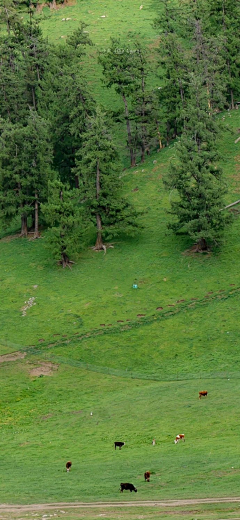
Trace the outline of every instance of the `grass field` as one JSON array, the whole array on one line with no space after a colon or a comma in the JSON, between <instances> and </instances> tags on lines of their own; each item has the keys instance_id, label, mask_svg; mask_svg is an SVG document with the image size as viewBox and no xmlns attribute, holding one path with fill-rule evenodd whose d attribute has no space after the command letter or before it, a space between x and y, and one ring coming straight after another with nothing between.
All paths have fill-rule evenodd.
<instances>
[{"instance_id":1,"label":"grass field","mask_svg":"<svg viewBox=\"0 0 240 520\"><path fill-rule=\"evenodd\" d=\"M148 507L135 506L127 507L109 507L99 506L95 508L79 508L76 506L72 509L65 506L65 505L49 509L46 507L40 511L36 509L31 512L21 512L21 520L28 518L46 518L55 517L67 520L75 520L81 518L88 520L94 520L97 518L103 517L109 520L143 520L147 519L154 520L160 519L177 520L187 519L194 520L216 520L220 519L225 520L232 519L239 520L239 505L234 503L229 503L225 504L203 504L187 505L175 507L171 505ZM19 520L19 513L12 511L0 517L4 520Z\"/></svg>"},{"instance_id":2,"label":"grass field","mask_svg":"<svg viewBox=\"0 0 240 520\"><path fill-rule=\"evenodd\" d=\"M139 491L131 500L225 496L238 495L240 470L238 457L239 429L239 340L238 317L240 280L238 267L239 219L235 219L230 233L226 234L222 249L206 255L192 256L183 253L190 244L186 239L173 237L166 229L168 198L160 182L175 148L171 148L149 159L143 167L125 172L125 191L139 208L145 208L145 229L137 239L121 240L105 255L88 250L83 253L71 271L55 267L44 246L44 237L38 241L3 238L0 243L2 304L1 323L1 353L26 352L26 356L18 360L1 362L1 471L0 501L12 503L82 500L119 500L119 482L132 481ZM231 190L227 202L237 199L238 155L232 145L235 134L226 133L221 144L222 150L228 153L223 164ZM172 440L181 432L185 432L186 442L175 446ZM21 309L32 296L37 304L28 309L23 317ZM198 390L206 388L209 392L207 399L198 400ZM124 440L126 444L122 450L114 450L114 440ZM233 130L239 124L237 111L229 120ZM151 483L145 483L142 475L147 469L152 472ZM74 461L69 475L64 470L67 459ZM123 493L121 500L129 500L129 494ZM140 288L131 288L136 279ZM157 441L155 448L150 444L154 437ZM132 191L138 185L139 191Z\"/></svg>"},{"instance_id":3,"label":"grass field","mask_svg":"<svg viewBox=\"0 0 240 520\"><path fill-rule=\"evenodd\" d=\"M167 230L169 195L164 190L162 180L174 155L174 143L169 148L149 157L145 164L124 172L124 192L142 212L144 228L135 239L120 238L106 254L93 252L91 248L84 250L71 271L55 266L45 246L44 233L38 242L1 235L0 246L1 309L0 354L13 356L0 359L0 444L0 502L18 504L72 501L129 501L185 498L239 496L239 396L240 392L239 313L240 291L239 256L240 220L236 212L231 228L227 230L221 248L204 255L192 255L185 251L192 245L188 239L175 236ZM90 34L96 44L100 45L105 24L106 42L117 27L124 35L132 25L151 39L155 38L151 23L154 16L154 2L146 1L143 9L139 10L140 2L119 0L119 19L113 17L115 2L94 2L94 16L87 1L51 13L46 7L40 15L44 32L55 42L74 27L62 21L63 17L81 18L90 24ZM71 520L84 517L90 520L101 515L111 519L159 518L223 519L240 517L237 504L205 505L171 509L161 508L134 508L130 510L56 511L57 517ZM240 124L239 112L226 113L220 147L225 178L229 188L226 204L240 198L239 144L234 144ZM131 481L138 489L138 494L119 493L120 481ZM175 435L185 432L186 442L174 445ZM113 442L122 439L126 444L122 450L114 450ZM144 483L143 473L148 469L152 472L151 483ZM207 399L198 400L198 391L208 389ZM66 460L72 460L74 466L68 475L65 470ZM30 299L35 298L34 305L23 312ZM2 512L2 518L20 518ZM42 513L29 513L29 516L42 517ZM131 287L136 281L138 289ZM155 437L156 447L151 444Z\"/></svg>"}]
</instances>

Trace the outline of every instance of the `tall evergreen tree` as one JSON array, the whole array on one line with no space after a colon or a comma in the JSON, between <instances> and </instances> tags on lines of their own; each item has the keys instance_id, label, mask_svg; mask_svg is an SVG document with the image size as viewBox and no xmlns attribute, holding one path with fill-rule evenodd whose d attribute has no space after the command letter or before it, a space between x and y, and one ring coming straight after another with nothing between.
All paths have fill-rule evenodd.
<instances>
[{"instance_id":1,"label":"tall evergreen tree","mask_svg":"<svg viewBox=\"0 0 240 520\"><path fill-rule=\"evenodd\" d=\"M139 227L137 221L137 213L130 204L121 196L121 186L120 173L121 169L118 158L118 155L108 131L105 119L99 108L96 115L89 119L88 127L87 131L83 134L83 145L77 155L75 173L79 178L79 185L84 196L85 204L93 221L95 221L97 238L96 239L95 250L105 249L103 239L110 239L117 236L121 233L132 235L136 233Z\"/></svg>"},{"instance_id":2,"label":"tall evergreen tree","mask_svg":"<svg viewBox=\"0 0 240 520\"><path fill-rule=\"evenodd\" d=\"M226 186L223 181L222 172L217 163L219 156L217 149L217 139L219 131L216 122L209 112L208 98L205 86L201 82L201 78L192 75L190 83L190 99L184 114L184 129L180 141L177 146L176 160L172 163L166 185L171 190L176 190L176 200L172 200L170 213L174 216L174 221L168 226L177 233L181 232L188 234L197 244L195 249L199 251L206 250L209 245L218 243L221 237L228 218L221 210L223 206L223 197L226 192Z\"/></svg>"},{"instance_id":3,"label":"tall evergreen tree","mask_svg":"<svg viewBox=\"0 0 240 520\"><path fill-rule=\"evenodd\" d=\"M11 0L0 0L0 24L5 25L8 35L15 32L15 29L21 24L22 24L21 20L20 15L17 9L18 5L18 2Z\"/></svg>"},{"instance_id":4,"label":"tall evergreen tree","mask_svg":"<svg viewBox=\"0 0 240 520\"><path fill-rule=\"evenodd\" d=\"M157 122L159 118L158 101L154 91L150 89L148 84L149 70L149 53L146 48L142 46L137 37L131 39L131 44L133 45L133 49L136 53L136 59L138 63L137 67L138 67L139 80L136 85L135 91L132 93L131 100L131 110L133 113L133 118L135 125L135 141L138 148L140 148L141 162L144 162L146 153L148 154L151 146L157 138L158 132L158 127Z\"/></svg>"},{"instance_id":5,"label":"tall evergreen tree","mask_svg":"<svg viewBox=\"0 0 240 520\"><path fill-rule=\"evenodd\" d=\"M235 108L235 103L239 100L240 92L240 46L239 42L240 26L240 3L236 0L209 0L210 18L212 33L216 34L222 38L222 59L224 60L225 68L225 79L227 87L227 96L230 108Z\"/></svg>"},{"instance_id":6,"label":"tall evergreen tree","mask_svg":"<svg viewBox=\"0 0 240 520\"><path fill-rule=\"evenodd\" d=\"M23 126L17 123L14 124L1 120L0 129L0 215L3 223L8 224L18 216L21 221L21 235L26 236L28 232L28 219L30 216L35 223L34 236L38 238L38 224L39 204L46 198L47 184L52 175L51 169L52 155L51 145L49 140L47 123L35 113L31 113L29 117L27 126Z\"/></svg>"},{"instance_id":7,"label":"tall evergreen tree","mask_svg":"<svg viewBox=\"0 0 240 520\"><path fill-rule=\"evenodd\" d=\"M12 122L24 123L29 113L29 108L27 104L29 99L26 100L25 93L26 88L24 64L23 62L21 53L15 42L15 38L11 35L4 38L0 38L0 117L8 120Z\"/></svg>"},{"instance_id":8,"label":"tall evergreen tree","mask_svg":"<svg viewBox=\"0 0 240 520\"><path fill-rule=\"evenodd\" d=\"M211 33L210 12L211 14L210 5L203 0L193 0L191 5L192 9L191 13L188 18L187 23L189 39L191 47L191 71L201 77L202 86L207 90L208 106L210 110L218 111L224 108L226 100L226 76L224 72L224 61L222 57L223 41L221 34L215 35Z\"/></svg>"},{"instance_id":9,"label":"tall evergreen tree","mask_svg":"<svg viewBox=\"0 0 240 520\"><path fill-rule=\"evenodd\" d=\"M83 247L87 228L86 219L83 223L83 206L80 199L80 192L76 189L70 190L68 186L64 185L61 181L56 180L49 183L48 192L48 201L41 207L46 221L50 226L46 234L47 241L54 257L65 269L67 265L70 269L73 262L70 258L74 257Z\"/></svg>"},{"instance_id":10,"label":"tall evergreen tree","mask_svg":"<svg viewBox=\"0 0 240 520\"><path fill-rule=\"evenodd\" d=\"M162 12L160 16L156 19L154 25L158 30L160 34L160 41L158 51L158 62L159 68L158 72L159 78L162 83L159 92L160 115L162 123L162 137L168 145L170 140L174 138L181 133L182 127L182 122L181 113L185 106L188 94L187 78L190 66L189 61L190 60L189 51L183 41L185 35L184 32L185 22L184 17L185 9L182 4L173 5L171 0L161 0Z\"/></svg>"},{"instance_id":11,"label":"tall evergreen tree","mask_svg":"<svg viewBox=\"0 0 240 520\"><path fill-rule=\"evenodd\" d=\"M82 138L82 134L86 129L86 121L93 113L95 104L86 81L83 76L82 70L79 66L79 60L84 53L87 45L91 45L88 35L85 31L86 25L82 24L67 40L67 45L59 48L52 47L51 60L49 70L45 73L43 81L41 81L40 102L40 111L41 115L49 120L50 124L50 129L54 152L54 167L59 173L60 178L63 183L68 183L71 188L78 187L78 179L73 173L73 169L75 165L75 155L77 150L81 146Z\"/></svg>"},{"instance_id":12,"label":"tall evergreen tree","mask_svg":"<svg viewBox=\"0 0 240 520\"><path fill-rule=\"evenodd\" d=\"M107 53L100 53L99 57L99 61L103 68L104 80L104 84L109 88L114 86L115 90L122 100L124 108L124 117L126 125L127 135L127 144L130 156L130 165L135 167L138 151L140 148L141 160L143 162L145 158L145 154L148 150L151 142L157 136L156 117L157 104L154 105L154 94L149 88L148 84L149 68L149 54L136 35L128 34L129 43L124 42L119 39L112 38L111 42L111 46Z\"/></svg>"},{"instance_id":13,"label":"tall evergreen tree","mask_svg":"<svg viewBox=\"0 0 240 520\"><path fill-rule=\"evenodd\" d=\"M120 39L112 38L111 41L111 47L109 48L109 52L99 54L99 61L103 68L104 80L105 85L109 88L113 86L118 94L120 95L124 104L124 115L127 131L127 140L130 157L130 162L131 166L135 166L136 162L136 146L134 138L133 119L130 106L131 104L131 97L135 90L140 79L140 73L138 65L136 66L136 52L130 52L127 44L120 41Z\"/></svg>"},{"instance_id":14,"label":"tall evergreen tree","mask_svg":"<svg viewBox=\"0 0 240 520\"><path fill-rule=\"evenodd\" d=\"M18 122L25 126L29 113L29 106L37 111L40 84L43 78L45 70L49 67L49 48L47 43L42 36L38 25L31 21L31 23L19 24L14 33L7 36L2 36L0 42L0 116L13 122Z\"/></svg>"}]
</instances>

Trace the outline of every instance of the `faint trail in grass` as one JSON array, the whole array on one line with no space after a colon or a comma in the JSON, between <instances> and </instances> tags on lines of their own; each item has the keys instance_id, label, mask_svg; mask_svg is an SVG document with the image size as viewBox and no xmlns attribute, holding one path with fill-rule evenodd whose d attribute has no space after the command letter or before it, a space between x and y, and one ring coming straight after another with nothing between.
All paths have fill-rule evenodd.
<instances>
[{"instance_id":1,"label":"faint trail in grass","mask_svg":"<svg viewBox=\"0 0 240 520\"><path fill-rule=\"evenodd\" d=\"M158 312L148 316L140 314L138 318L134 320L130 320L126 322L106 328L97 329L93 329L82 334L70 336L64 340L57 340L52 343L46 343L41 340L41 344L36 346L32 345L27 347L16 345L18 348L17 355L22 352L33 355L44 355L44 359L51 362L70 366L94 372L122 378L146 380L159 381L165 381L190 380L198 378L196 374L182 373L175 376L171 375L144 372L144 373L125 369L125 370L96 365L87 362L75 360L70 357L65 357L54 354L54 347L63 347L72 342L76 343L96 337L100 335L111 335L118 334L148 325L166 320L184 312L188 313L198 308L205 306L205 307L214 302L226 301L229 298L233 298L238 296L240 291L240 287L236 287L226 291L220 290L216 293L208 293L203 299L178 300L175 305L171 305L171 309L164 310L162 307ZM218 379L239 378L240 374L237 372L233 373L225 372L218 373L212 372L210 373L202 373L200 378L211 379Z\"/></svg>"},{"instance_id":2,"label":"faint trail in grass","mask_svg":"<svg viewBox=\"0 0 240 520\"><path fill-rule=\"evenodd\" d=\"M112 502L93 502L89 503L77 502L61 502L41 504L19 505L0 504L0 513L6 512L21 513L29 511L35 511L50 510L62 508L82 509L95 508L130 507L175 507L202 504L236 503L240 502L240 497L225 497L221 498L201 498L173 500L161 500L138 501L118 502L120 501Z\"/></svg>"},{"instance_id":3,"label":"faint trail in grass","mask_svg":"<svg viewBox=\"0 0 240 520\"><path fill-rule=\"evenodd\" d=\"M228 291L220 290L216 293L210 294L201 299L187 300L185 302L178 300L175 305L171 305L171 310L165 310L163 309L149 316L139 315L138 319L125 321L126 322L106 328L97 329L93 329L82 334L70 336L65 340L57 340L50 344L43 341L40 346L35 346L21 347L34 354L35 351L39 352L51 346L54 347L55 345L60 346L61 344L65 345L72 341L80 341L100 335L116 334L146 325L148 325L156 321L160 321L171 318L175 315L184 312L194 310L198 307L206 306L211 302L223 300L237 296L240 291L240 287L237 287Z\"/></svg>"}]
</instances>

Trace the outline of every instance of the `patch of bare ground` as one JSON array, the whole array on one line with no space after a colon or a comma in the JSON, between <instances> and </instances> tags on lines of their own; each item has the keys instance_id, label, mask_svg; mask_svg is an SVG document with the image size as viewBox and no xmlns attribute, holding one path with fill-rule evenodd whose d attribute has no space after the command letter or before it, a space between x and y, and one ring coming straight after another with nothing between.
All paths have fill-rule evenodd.
<instances>
[{"instance_id":1,"label":"patch of bare ground","mask_svg":"<svg viewBox=\"0 0 240 520\"><path fill-rule=\"evenodd\" d=\"M153 49L154 49L158 48L162 38L159 36L157 37L156 37L154 41L151 42L148 46L150 50Z\"/></svg>"},{"instance_id":2,"label":"patch of bare ground","mask_svg":"<svg viewBox=\"0 0 240 520\"><path fill-rule=\"evenodd\" d=\"M35 377L44 376L50 376L52 375L54 371L58 370L58 365L50 362L39 362L38 365L33 368L30 369L30 375Z\"/></svg>"},{"instance_id":3,"label":"patch of bare ground","mask_svg":"<svg viewBox=\"0 0 240 520\"><path fill-rule=\"evenodd\" d=\"M14 352L10 354L1 355L0 358L0 363L6 362L10 362L25 358L26 354L26 352Z\"/></svg>"},{"instance_id":4,"label":"patch of bare ground","mask_svg":"<svg viewBox=\"0 0 240 520\"><path fill-rule=\"evenodd\" d=\"M182 255L187 256L191 256L196 257L196 255L203 254L207 257L210 257L211 255L211 251L209 250L203 250L199 249L198 245L196 244L194 244L191 248L186 250L183 253L182 251Z\"/></svg>"},{"instance_id":5,"label":"patch of bare ground","mask_svg":"<svg viewBox=\"0 0 240 520\"><path fill-rule=\"evenodd\" d=\"M22 505L0 504L0 513L10 512L23 514L25 512L29 512L34 511L39 512L44 510L53 511L53 510L66 509L78 510L85 509L99 509L107 511L111 508L152 507L162 507L167 508L193 506L205 504L217 504L228 503L232 504L240 502L240 497L218 497L216 498L204 498L163 500L134 501L120 502L119 501L113 502L92 502L88 503L80 502L63 502ZM169 512L172 510L168 509L166 510Z\"/></svg>"},{"instance_id":6,"label":"patch of bare ground","mask_svg":"<svg viewBox=\"0 0 240 520\"><path fill-rule=\"evenodd\" d=\"M5 242L7 243L15 239L24 238L28 238L26 239L31 240L35 239L34 236L34 232L31 232L31 231L25 236L21 235L21 233L10 235L7 236L2 238L1 241L1 242ZM39 234L38 238L41 238L41 234Z\"/></svg>"},{"instance_id":7,"label":"patch of bare ground","mask_svg":"<svg viewBox=\"0 0 240 520\"><path fill-rule=\"evenodd\" d=\"M20 234L13 234L15 235L10 235L5 237L1 239L1 242L7 242L7 243L15 239L20 238Z\"/></svg>"}]
</instances>

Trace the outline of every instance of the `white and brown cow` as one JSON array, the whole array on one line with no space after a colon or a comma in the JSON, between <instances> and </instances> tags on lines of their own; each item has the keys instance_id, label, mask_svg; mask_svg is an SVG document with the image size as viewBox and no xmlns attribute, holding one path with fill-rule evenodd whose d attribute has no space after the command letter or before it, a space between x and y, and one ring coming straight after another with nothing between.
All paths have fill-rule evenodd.
<instances>
[{"instance_id":1,"label":"white and brown cow","mask_svg":"<svg viewBox=\"0 0 240 520\"><path fill-rule=\"evenodd\" d=\"M181 439L184 443L185 441L185 435L183 434L178 434L175 439L174 442L176 445Z\"/></svg>"}]
</instances>

